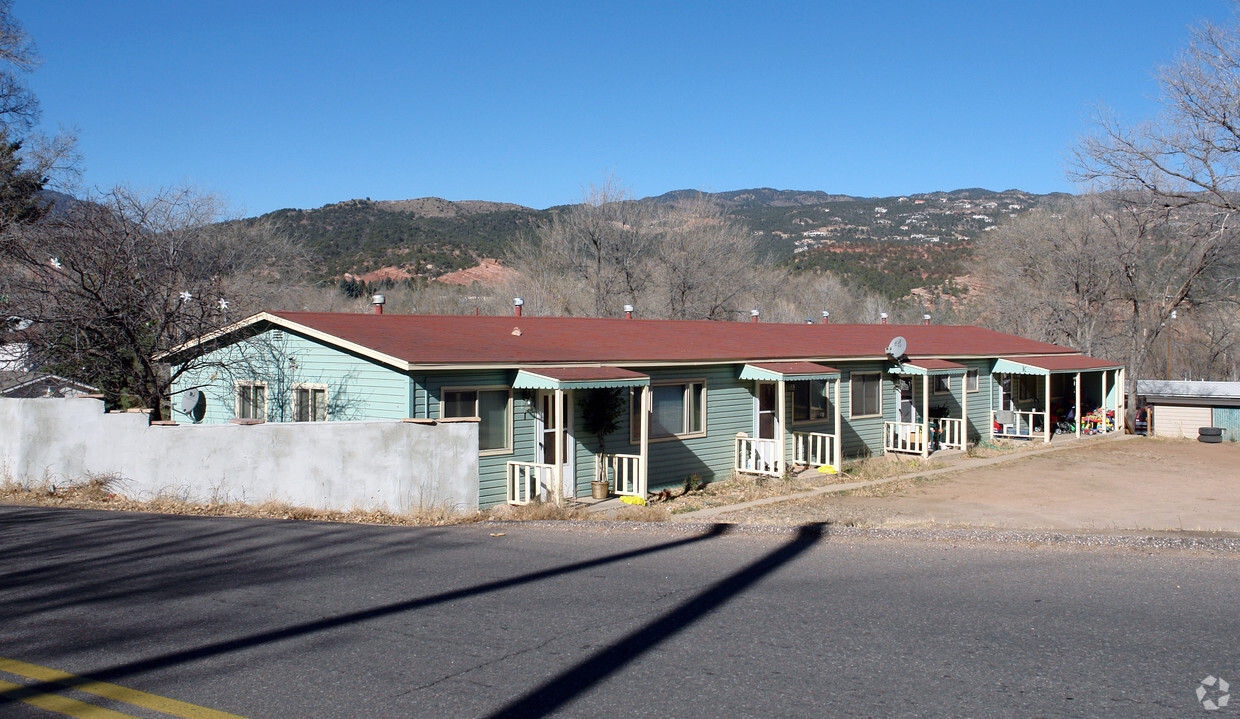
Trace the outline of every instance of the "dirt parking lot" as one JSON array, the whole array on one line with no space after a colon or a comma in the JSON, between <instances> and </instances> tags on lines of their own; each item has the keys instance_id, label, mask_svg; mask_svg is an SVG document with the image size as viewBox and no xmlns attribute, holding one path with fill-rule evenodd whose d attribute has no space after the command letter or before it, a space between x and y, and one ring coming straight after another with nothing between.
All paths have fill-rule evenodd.
<instances>
[{"instance_id":1,"label":"dirt parking lot","mask_svg":"<svg viewBox=\"0 0 1240 719\"><path fill-rule=\"evenodd\" d=\"M885 487L769 505L724 515L725 520L780 524L825 521L866 526L916 526L1004 528L1011 529L1200 531L1240 533L1240 443L1204 444L1196 441L1132 438L1008 461L1001 464L911 481L901 480Z\"/></svg>"}]
</instances>

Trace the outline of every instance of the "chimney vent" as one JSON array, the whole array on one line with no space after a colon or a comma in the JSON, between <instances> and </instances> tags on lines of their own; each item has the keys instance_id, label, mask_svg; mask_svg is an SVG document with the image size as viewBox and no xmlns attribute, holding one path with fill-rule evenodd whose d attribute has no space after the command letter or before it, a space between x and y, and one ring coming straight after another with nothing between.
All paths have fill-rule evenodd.
<instances>
[{"instance_id":1,"label":"chimney vent","mask_svg":"<svg viewBox=\"0 0 1240 719\"><path fill-rule=\"evenodd\" d=\"M923 314L923 320L925 325L930 325L931 317L931 315L927 313L928 314Z\"/></svg>"},{"instance_id":2,"label":"chimney vent","mask_svg":"<svg viewBox=\"0 0 1240 719\"><path fill-rule=\"evenodd\" d=\"M634 306L630 304L626 304L623 308L625 317L625 319L631 319L634 311Z\"/></svg>"},{"instance_id":3,"label":"chimney vent","mask_svg":"<svg viewBox=\"0 0 1240 719\"><path fill-rule=\"evenodd\" d=\"M883 311L880 315L881 324L886 325L888 317L888 313L884 312Z\"/></svg>"},{"instance_id":4,"label":"chimney vent","mask_svg":"<svg viewBox=\"0 0 1240 719\"><path fill-rule=\"evenodd\" d=\"M823 324L829 324L830 312L825 310L821 311L822 321Z\"/></svg>"},{"instance_id":5,"label":"chimney vent","mask_svg":"<svg viewBox=\"0 0 1240 719\"><path fill-rule=\"evenodd\" d=\"M522 317L522 308L524 304L523 298L517 297L513 299L514 311L514 316L518 317Z\"/></svg>"},{"instance_id":6,"label":"chimney vent","mask_svg":"<svg viewBox=\"0 0 1240 719\"><path fill-rule=\"evenodd\" d=\"M759 321L760 309L751 309L750 312L751 318L751 322L756 323Z\"/></svg>"},{"instance_id":7,"label":"chimney vent","mask_svg":"<svg viewBox=\"0 0 1240 719\"><path fill-rule=\"evenodd\" d=\"M374 307L374 314L379 315L383 315L383 306L385 303L385 296L382 294L375 294L372 298L372 303Z\"/></svg>"}]
</instances>

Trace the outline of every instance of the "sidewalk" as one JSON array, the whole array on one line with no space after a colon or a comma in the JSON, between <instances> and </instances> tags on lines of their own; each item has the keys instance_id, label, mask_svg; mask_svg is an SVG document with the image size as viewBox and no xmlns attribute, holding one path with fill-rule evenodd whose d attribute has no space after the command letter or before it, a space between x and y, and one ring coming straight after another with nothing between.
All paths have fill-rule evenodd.
<instances>
[{"instance_id":1,"label":"sidewalk","mask_svg":"<svg viewBox=\"0 0 1240 719\"><path fill-rule=\"evenodd\" d=\"M926 470L908 472L876 480L827 485L810 490L729 505L714 507L673 515L672 521L699 521L750 508L880 485L911 477L931 477L948 473L958 472L1085 446L1089 443L1124 441L1138 436L1119 434L1101 437L1066 438L1055 441L1048 447L984 458L971 458L963 453L941 459L946 465ZM606 511L621 505L617 499L590 506L589 512Z\"/></svg>"}]
</instances>

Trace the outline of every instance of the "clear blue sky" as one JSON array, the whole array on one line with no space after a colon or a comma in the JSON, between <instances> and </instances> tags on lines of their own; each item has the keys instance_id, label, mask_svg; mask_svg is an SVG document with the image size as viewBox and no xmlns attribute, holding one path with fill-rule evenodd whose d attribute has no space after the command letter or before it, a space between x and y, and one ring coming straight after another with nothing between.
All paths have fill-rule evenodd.
<instances>
[{"instance_id":1,"label":"clear blue sky","mask_svg":"<svg viewBox=\"0 0 1240 719\"><path fill-rule=\"evenodd\" d=\"M687 188L718 191L762 186L878 196L972 187L1071 192L1064 174L1066 152L1088 128L1091 108L1102 102L1131 118L1153 113L1153 71L1184 45L1188 25L1205 18L1227 22L1235 7L1223 0L1102 0L983 2L610 3L296 2L15 0L14 12L38 44L44 63L28 80L42 101L44 127L77 127L89 186L191 184L223 194L237 210L250 216L285 207L313 207L350 198L399 199L427 196L514 202L540 208L577 200L583 186L612 174L639 196Z\"/></svg>"}]
</instances>

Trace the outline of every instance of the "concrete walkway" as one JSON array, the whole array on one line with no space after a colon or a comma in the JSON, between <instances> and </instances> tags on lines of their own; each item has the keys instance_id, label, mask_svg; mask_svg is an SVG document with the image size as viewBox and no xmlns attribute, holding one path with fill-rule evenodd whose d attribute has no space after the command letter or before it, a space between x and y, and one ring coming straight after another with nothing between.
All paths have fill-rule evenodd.
<instances>
[{"instance_id":1,"label":"concrete walkway","mask_svg":"<svg viewBox=\"0 0 1240 719\"><path fill-rule=\"evenodd\" d=\"M1066 438L1055 441L1048 447L985 458L971 458L962 453L944 460L945 466L924 470L907 472L881 479L828 485L797 493L764 498L735 504L707 508L673 515L673 521L699 521L725 514L760 506L842 492L890 483L900 479L918 477L929 477L974 469L1059 451L1080 448L1094 442L1122 441L1134 438L1138 435L1115 434L1100 437ZM603 508L603 504L611 505L611 500L591 507L590 512L605 511L620 505L617 499L615 505Z\"/></svg>"}]
</instances>

